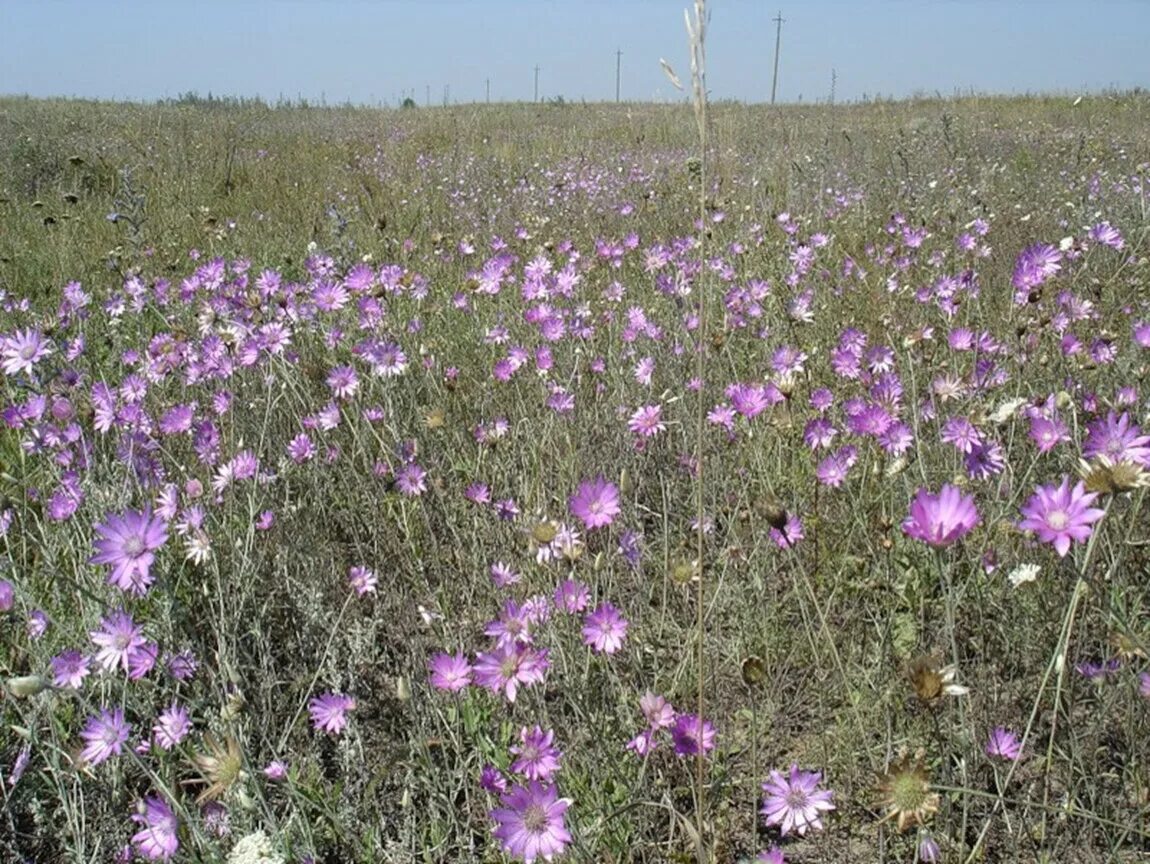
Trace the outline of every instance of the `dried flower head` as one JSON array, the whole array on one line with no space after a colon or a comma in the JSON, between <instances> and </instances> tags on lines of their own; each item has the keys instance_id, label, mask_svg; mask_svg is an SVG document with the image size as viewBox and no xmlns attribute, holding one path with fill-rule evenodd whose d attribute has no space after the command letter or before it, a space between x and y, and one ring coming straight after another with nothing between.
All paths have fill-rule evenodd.
<instances>
[{"instance_id":1,"label":"dried flower head","mask_svg":"<svg viewBox=\"0 0 1150 864\"><path fill-rule=\"evenodd\" d=\"M939 808L939 795L931 791L928 772L924 760L924 754L920 750L913 757L905 755L897 762L893 763L879 780L878 789L880 795L879 804L888 810L882 821L895 820L899 831L903 832L917 825L923 825Z\"/></svg>"},{"instance_id":2,"label":"dried flower head","mask_svg":"<svg viewBox=\"0 0 1150 864\"><path fill-rule=\"evenodd\" d=\"M942 666L936 658L922 655L911 662L908 675L917 696L924 704L934 705L944 696L961 696L969 693L969 688L955 683L958 668L953 665Z\"/></svg>"},{"instance_id":3,"label":"dried flower head","mask_svg":"<svg viewBox=\"0 0 1150 864\"><path fill-rule=\"evenodd\" d=\"M186 782L205 786L196 799L197 803L217 800L247 776L243 768L243 756L238 742L235 737L229 734L222 743L213 734L205 734L203 741L206 752L196 753L191 760L201 776Z\"/></svg>"},{"instance_id":4,"label":"dried flower head","mask_svg":"<svg viewBox=\"0 0 1150 864\"><path fill-rule=\"evenodd\" d=\"M1087 492L1102 495L1115 495L1150 486L1150 475L1144 466L1131 461L1114 461L1105 455L1099 454L1093 461L1079 460L1077 472L1084 484Z\"/></svg>"}]
</instances>

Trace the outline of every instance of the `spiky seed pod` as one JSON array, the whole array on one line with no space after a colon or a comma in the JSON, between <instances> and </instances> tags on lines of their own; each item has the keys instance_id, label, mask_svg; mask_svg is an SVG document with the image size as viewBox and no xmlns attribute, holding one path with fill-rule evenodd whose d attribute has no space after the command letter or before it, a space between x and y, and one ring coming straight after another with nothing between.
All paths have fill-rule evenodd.
<instances>
[{"instance_id":1,"label":"spiky seed pod","mask_svg":"<svg viewBox=\"0 0 1150 864\"><path fill-rule=\"evenodd\" d=\"M918 825L923 825L938 811L940 801L939 794L931 791L929 776L921 750L912 757L905 754L898 762L892 764L878 782L879 804L888 811L881 821L894 820L900 833Z\"/></svg>"}]
</instances>

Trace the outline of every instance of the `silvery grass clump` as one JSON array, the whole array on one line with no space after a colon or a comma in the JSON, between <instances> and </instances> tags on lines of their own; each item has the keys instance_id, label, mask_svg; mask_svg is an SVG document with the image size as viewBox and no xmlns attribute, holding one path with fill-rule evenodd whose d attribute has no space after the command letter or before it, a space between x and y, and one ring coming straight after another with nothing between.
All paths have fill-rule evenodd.
<instances>
[{"instance_id":1,"label":"silvery grass clump","mask_svg":"<svg viewBox=\"0 0 1150 864\"><path fill-rule=\"evenodd\" d=\"M538 857L670 848L765 856L841 854L842 838L871 835L876 820L906 831L900 851L987 842L1061 812L1096 827L1139 805L1060 804L1060 786L1099 764L1074 736L1106 733L1137 754L1141 658L1138 521L1150 450L1139 373L1150 338L1146 306L1111 302L1128 271L1140 267L1131 233L1097 216L1062 239L997 249L993 219L954 226L927 213L894 213L862 235L848 235L863 199L847 195L833 216L783 212L770 222L712 211L663 236L577 224L568 235L516 225L458 244L407 242L397 263L310 252L300 269L198 254L175 275L140 269L113 286L66 285L47 312L9 299L0 355L4 377L3 648L6 795L18 854L191 859L236 851L239 838L262 830L282 857ZM689 648L705 585L703 664ZM711 778L703 800L691 792L701 757ZM696 691L700 671L711 677L702 713ZM1128 772L1114 786L1136 793Z\"/></svg>"}]
</instances>

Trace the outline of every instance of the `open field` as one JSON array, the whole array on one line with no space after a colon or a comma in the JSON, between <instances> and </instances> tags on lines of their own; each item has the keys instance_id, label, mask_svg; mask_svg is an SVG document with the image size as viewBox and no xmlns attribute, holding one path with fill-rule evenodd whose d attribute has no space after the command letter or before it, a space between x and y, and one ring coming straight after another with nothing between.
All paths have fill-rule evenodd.
<instances>
[{"instance_id":1,"label":"open field","mask_svg":"<svg viewBox=\"0 0 1150 864\"><path fill-rule=\"evenodd\" d=\"M551 850L569 861L859 861L1135 861L1150 858L1150 436L1150 97L1137 93L1072 98L980 98L778 108L711 104L705 160L689 105L510 105L386 111L193 101L151 106L0 99L0 796L0 860L41 862L110 860L384 862L541 860Z\"/></svg>"}]
</instances>

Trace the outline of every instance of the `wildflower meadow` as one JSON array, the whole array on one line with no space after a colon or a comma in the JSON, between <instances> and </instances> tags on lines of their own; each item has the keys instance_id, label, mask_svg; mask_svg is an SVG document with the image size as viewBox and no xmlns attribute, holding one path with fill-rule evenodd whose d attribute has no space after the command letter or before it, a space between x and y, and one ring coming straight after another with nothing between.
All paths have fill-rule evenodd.
<instances>
[{"instance_id":1,"label":"wildflower meadow","mask_svg":"<svg viewBox=\"0 0 1150 864\"><path fill-rule=\"evenodd\" d=\"M771 106L707 103L701 55L683 103L489 105L387 110L184 98L151 105L0 99L0 860L16 862L993 862L1124 862L1150 859L1150 389L1150 100L1145 93Z\"/></svg>"}]
</instances>

